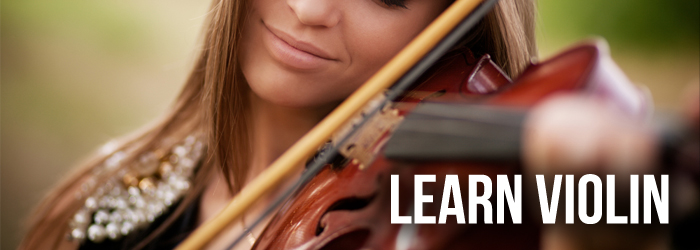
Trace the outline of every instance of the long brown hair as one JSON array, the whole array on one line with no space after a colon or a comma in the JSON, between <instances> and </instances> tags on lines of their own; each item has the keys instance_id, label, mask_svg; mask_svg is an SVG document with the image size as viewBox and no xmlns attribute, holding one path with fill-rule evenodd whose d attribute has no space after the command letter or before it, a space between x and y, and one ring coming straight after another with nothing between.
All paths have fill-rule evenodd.
<instances>
[{"instance_id":1,"label":"long brown hair","mask_svg":"<svg viewBox=\"0 0 700 250\"><path fill-rule=\"evenodd\" d=\"M76 211L84 204L85 196L75 197L82 187L81 183L91 177L93 169L97 168L112 154L117 151L127 152L128 157L122 161L122 167L132 165L142 153L158 149L168 149L191 133L204 133L208 144L208 151L194 178L192 187L175 210L160 227L142 241L139 247L143 247L172 223L204 190L207 178L219 171L224 174L232 193L238 192L245 185L250 148L248 134L248 86L242 75L238 59L238 42L242 34L242 27L248 11L246 0L214 0L209 13L209 19L205 29L203 47L182 91L172 106L163 116L139 131L117 140L114 149L99 152L64 180L47 195L37 208L30 220L30 228L19 248L28 249L65 246L68 222ZM478 55L487 53L512 77L517 76L520 72L537 53L534 38L535 0L501 0L496 6L464 40L464 45L470 48Z\"/></svg>"}]
</instances>

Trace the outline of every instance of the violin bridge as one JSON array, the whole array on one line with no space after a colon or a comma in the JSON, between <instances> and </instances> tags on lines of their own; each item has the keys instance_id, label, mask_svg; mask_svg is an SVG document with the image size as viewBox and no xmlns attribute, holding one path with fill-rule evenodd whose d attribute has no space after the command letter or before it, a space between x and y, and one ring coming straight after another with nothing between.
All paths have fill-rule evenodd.
<instances>
[{"instance_id":1,"label":"violin bridge","mask_svg":"<svg viewBox=\"0 0 700 250\"><path fill-rule=\"evenodd\" d=\"M361 170L370 165L383 146L388 140L391 134L401 122L403 118L398 109L391 108L392 104L389 103L373 116L368 118L367 122L341 146L339 152L348 159L352 159L352 164L357 164Z\"/></svg>"}]
</instances>

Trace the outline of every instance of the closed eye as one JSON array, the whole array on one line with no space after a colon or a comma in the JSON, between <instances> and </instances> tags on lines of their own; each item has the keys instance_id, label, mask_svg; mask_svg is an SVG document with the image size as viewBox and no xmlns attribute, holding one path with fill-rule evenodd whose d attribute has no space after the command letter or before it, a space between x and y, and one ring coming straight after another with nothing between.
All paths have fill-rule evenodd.
<instances>
[{"instance_id":1,"label":"closed eye","mask_svg":"<svg viewBox=\"0 0 700 250\"><path fill-rule=\"evenodd\" d=\"M380 0L380 2L388 7L394 8L395 7L407 9L406 5L406 0Z\"/></svg>"}]
</instances>

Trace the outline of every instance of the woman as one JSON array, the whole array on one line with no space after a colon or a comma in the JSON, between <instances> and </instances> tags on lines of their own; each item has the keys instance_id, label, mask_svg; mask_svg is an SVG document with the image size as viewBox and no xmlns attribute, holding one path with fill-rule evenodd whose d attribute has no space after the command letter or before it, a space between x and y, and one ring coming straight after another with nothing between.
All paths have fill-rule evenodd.
<instances>
[{"instance_id":1,"label":"woman","mask_svg":"<svg viewBox=\"0 0 700 250\"><path fill-rule=\"evenodd\" d=\"M450 4L451 0L365 0L351 1L329 0L215 0L212 5L202 52L175 104L156 123L107 145L96 156L54 189L44 200L33 217L33 225L20 247L28 249L159 248L172 247L197 225L213 216L245 185L392 57ZM501 0L496 7L464 40L462 44L478 55L489 54L511 77L515 77L536 54L534 38L534 2L529 0ZM98 213L100 205L121 211L139 207L140 214ZM231 238L220 237L209 246L217 250L230 243ZM236 235L246 226L236 225L225 235ZM164 191L158 187L169 185L170 189Z\"/></svg>"}]
</instances>

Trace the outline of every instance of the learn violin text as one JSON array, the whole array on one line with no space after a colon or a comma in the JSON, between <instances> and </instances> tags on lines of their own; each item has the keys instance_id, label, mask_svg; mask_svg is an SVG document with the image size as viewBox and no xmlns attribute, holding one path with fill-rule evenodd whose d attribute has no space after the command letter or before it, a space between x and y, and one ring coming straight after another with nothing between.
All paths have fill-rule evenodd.
<instances>
[{"instance_id":1,"label":"learn violin text","mask_svg":"<svg viewBox=\"0 0 700 250\"><path fill-rule=\"evenodd\" d=\"M462 196L459 175L445 175L440 203L439 212L434 215L427 215L423 212L426 206L438 207L433 195L425 193L424 184L436 182L436 175L414 175L414 192L412 204L409 209L401 209L400 202L399 175L391 175L391 224L446 224L450 215L455 217L457 224L474 224L478 223L493 224L493 210L492 203L495 195L496 215L496 224L503 224L506 220L505 207L507 203L511 222L515 224L522 224L523 199L521 175L496 175L495 194L491 177L484 175L469 175L467 182L468 189L466 197ZM606 224L640 224L640 217L640 181L639 175L630 175L628 192L616 198L615 175L607 175L605 186L598 175L588 174L580 177L576 188L574 175L564 175L564 190L565 224L575 224L575 208L578 207L578 219L585 224L600 223L604 214ZM644 175L641 193L642 199L643 224L652 224L652 212L656 211L659 224L669 224L669 190L668 175L661 175L660 188L654 175ZM562 188L562 175L554 175L553 183L547 183L545 175L535 175L536 189L543 224L555 224ZM616 203L622 203L626 211L629 206L629 212L622 216L616 208ZM465 216L463 198L466 198L468 219ZM478 218L477 211L484 217ZM607 191L603 196L603 186ZM603 214L603 205L607 208ZM655 210L651 210L653 202ZM476 210L480 205L482 210ZM618 194L624 190L618 190Z\"/></svg>"}]
</instances>

